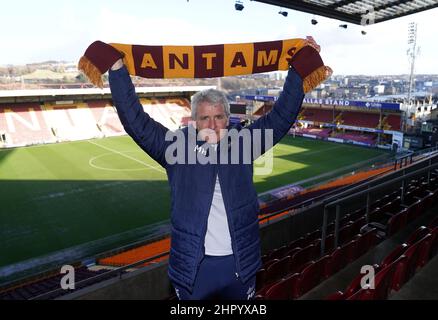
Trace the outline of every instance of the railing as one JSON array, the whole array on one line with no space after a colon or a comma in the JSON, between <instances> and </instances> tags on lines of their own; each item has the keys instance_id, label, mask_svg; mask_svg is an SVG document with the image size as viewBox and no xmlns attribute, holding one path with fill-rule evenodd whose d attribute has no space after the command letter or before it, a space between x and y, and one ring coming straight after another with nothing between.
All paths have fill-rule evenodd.
<instances>
[{"instance_id":1,"label":"railing","mask_svg":"<svg viewBox=\"0 0 438 320\"><path fill-rule=\"evenodd\" d=\"M403 199L406 185L406 180L412 177L418 176L422 174L427 173L428 184L430 180L430 173L433 169L438 168L438 163L432 164L438 160L438 156L437 156L418 162L426 164L427 166L406 174L404 168L401 176L379 184L377 185L370 187L369 183L366 183L351 189L344 197L342 193L336 197L341 199L332 200L334 199L328 199L324 200L324 211L322 227L321 246L321 255L325 254L325 243L327 236L327 232L329 208L335 207L336 211L335 220L335 248L338 244L339 227L341 204L352 199L358 198L365 195L367 199L366 202L366 218L369 222L370 193L381 190L383 190L389 186L401 182L401 199ZM367 189L355 193L356 190L366 187ZM374 184L377 181L373 181Z\"/></svg>"}]
</instances>

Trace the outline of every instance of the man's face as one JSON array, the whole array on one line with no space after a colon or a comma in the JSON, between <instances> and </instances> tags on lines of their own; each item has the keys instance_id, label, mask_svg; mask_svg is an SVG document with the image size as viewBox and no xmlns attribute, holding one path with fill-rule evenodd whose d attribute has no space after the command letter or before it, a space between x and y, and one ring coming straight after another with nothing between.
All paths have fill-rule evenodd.
<instances>
[{"instance_id":1,"label":"man's face","mask_svg":"<svg viewBox=\"0 0 438 320\"><path fill-rule=\"evenodd\" d=\"M223 130L222 135L220 129L225 129L228 125L228 118L225 112L223 105L219 104L211 104L207 102L202 102L197 106L196 125L198 131L201 131L201 138L206 141L210 143L216 143L224 137L225 133Z\"/></svg>"}]
</instances>

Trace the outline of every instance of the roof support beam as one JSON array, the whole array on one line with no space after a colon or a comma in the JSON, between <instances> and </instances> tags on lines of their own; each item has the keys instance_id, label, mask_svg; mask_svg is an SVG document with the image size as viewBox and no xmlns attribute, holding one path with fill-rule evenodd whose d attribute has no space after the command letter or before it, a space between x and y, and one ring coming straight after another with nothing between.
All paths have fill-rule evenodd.
<instances>
[{"instance_id":1,"label":"roof support beam","mask_svg":"<svg viewBox=\"0 0 438 320\"><path fill-rule=\"evenodd\" d=\"M321 4L317 4L314 2L310 3L302 0L253 0L255 1L303 12L318 15L351 23L360 25L361 23L363 13L359 12L355 13L347 13L339 10L339 8L352 4L360 5L364 0L342 0L330 5L324 5L321 0ZM374 7L374 12L380 12L384 14L387 13L383 18L374 20L374 23L377 23L416 13L438 7L438 2L428 5L421 4L420 2L413 0L398 0L400 1L388 2ZM395 8L404 4L408 5L412 4L412 9L404 12L393 14L387 11L383 12L381 11L391 8Z\"/></svg>"}]
</instances>

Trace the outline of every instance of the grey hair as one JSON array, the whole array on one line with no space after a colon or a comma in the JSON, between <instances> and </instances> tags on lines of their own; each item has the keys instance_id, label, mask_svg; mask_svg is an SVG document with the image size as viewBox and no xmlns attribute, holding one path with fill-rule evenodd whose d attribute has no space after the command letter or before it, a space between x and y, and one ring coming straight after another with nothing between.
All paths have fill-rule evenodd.
<instances>
[{"instance_id":1,"label":"grey hair","mask_svg":"<svg viewBox=\"0 0 438 320\"><path fill-rule=\"evenodd\" d=\"M196 119L197 108L200 103L206 102L215 105L219 104L223 106L227 119L230 115L230 106L227 99L225 94L222 91L214 89L209 89L200 91L193 95L191 99L191 116L193 120L197 120Z\"/></svg>"}]
</instances>

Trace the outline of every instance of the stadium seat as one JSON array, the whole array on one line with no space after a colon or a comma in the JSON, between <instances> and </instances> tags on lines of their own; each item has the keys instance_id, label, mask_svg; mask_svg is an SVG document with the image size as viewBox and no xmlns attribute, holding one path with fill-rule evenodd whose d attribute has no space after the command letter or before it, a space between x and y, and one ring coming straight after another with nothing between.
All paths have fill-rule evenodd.
<instances>
[{"instance_id":1,"label":"stadium seat","mask_svg":"<svg viewBox=\"0 0 438 320\"><path fill-rule=\"evenodd\" d=\"M301 275L298 281L297 288L297 295L300 296L304 294L319 284L324 277L324 272L327 262L331 256L327 255L323 257L307 266L301 273Z\"/></svg>"},{"instance_id":2,"label":"stadium seat","mask_svg":"<svg viewBox=\"0 0 438 320\"><path fill-rule=\"evenodd\" d=\"M361 281L364 275L362 274L358 274L350 283L344 291L345 292L339 291L338 291L330 295L325 299L327 300L344 300L348 299L354 295L360 290L361 290ZM376 274L382 269L378 264L373 265ZM358 296L357 296L352 299L354 299L358 298Z\"/></svg>"},{"instance_id":3,"label":"stadium seat","mask_svg":"<svg viewBox=\"0 0 438 320\"><path fill-rule=\"evenodd\" d=\"M388 219L387 215L386 213L382 211L381 207L376 207L376 208L369 212L369 222L379 222L383 219Z\"/></svg>"},{"instance_id":4,"label":"stadium seat","mask_svg":"<svg viewBox=\"0 0 438 320\"><path fill-rule=\"evenodd\" d=\"M301 247L296 247L292 249L290 249L290 250L286 252L285 256L291 256L291 257L296 253L302 249Z\"/></svg>"},{"instance_id":5,"label":"stadium seat","mask_svg":"<svg viewBox=\"0 0 438 320\"><path fill-rule=\"evenodd\" d=\"M417 269L425 266L429 260L430 256L431 248L433 239L433 235L429 233L417 242L419 247L418 249L419 253L418 251Z\"/></svg>"},{"instance_id":6,"label":"stadium seat","mask_svg":"<svg viewBox=\"0 0 438 320\"><path fill-rule=\"evenodd\" d=\"M289 273L298 273L302 271L304 265L310 261L315 255L315 251L320 248L316 248L315 245L312 244L308 246L295 253L291 260Z\"/></svg>"},{"instance_id":7,"label":"stadium seat","mask_svg":"<svg viewBox=\"0 0 438 320\"><path fill-rule=\"evenodd\" d=\"M334 242L335 238L333 233L327 235L325 245L325 252L327 253L331 252L334 248Z\"/></svg>"},{"instance_id":8,"label":"stadium seat","mask_svg":"<svg viewBox=\"0 0 438 320\"><path fill-rule=\"evenodd\" d=\"M297 247L301 247L302 248L309 244L308 243L304 237L301 237L289 243L288 246L289 249L293 249Z\"/></svg>"},{"instance_id":9,"label":"stadium seat","mask_svg":"<svg viewBox=\"0 0 438 320\"><path fill-rule=\"evenodd\" d=\"M289 270L290 260L291 260L290 256L287 256L277 261L272 264L267 268L266 283L271 283L275 282L283 277L287 274Z\"/></svg>"},{"instance_id":10,"label":"stadium seat","mask_svg":"<svg viewBox=\"0 0 438 320\"><path fill-rule=\"evenodd\" d=\"M267 273L266 274L266 269L262 268L263 269L258 270L256 274L256 292L260 290L265 284L266 280L265 281L266 277Z\"/></svg>"},{"instance_id":11,"label":"stadium seat","mask_svg":"<svg viewBox=\"0 0 438 320\"><path fill-rule=\"evenodd\" d=\"M345 249L347 263L350 263L357 259L357 240L355 239L351 240L351 241L344 245Z\"/></svg>"},{"instance_id":12,"label":"stadium seat","mask_svg":"<svg viewBox=\"0 0 438 320\"><path fill-rule=\"evenodd\" d=\"M341 246L334 250L330 255L331 259L327 262L325 272L326 276L328 277L335 274L346 266L348 262L347 257L347 253L348 247L346 246Z\"/></svg>"},{"instance_id":13,"label":"stadium seat","mask_svg":"<svg viewBox=\"0 0 438 320\"><path fill-rule=\"evenodd\" d=\"M403 209L402 209L392 217L389 219L386 232L386 236L389 237L393 235L399 231L406 225L407 221L407 209L405 208Z\"/></svg>"},{"instance_id":14,"label":"stadium seat","mask_svg":"<svg viewBox=\"0 0 438 320\"><path fill-rule=\"evenodd\" d=\"M354 211L350 214L349 219L350 221L354 221L362 217L366 214L366 208L364 207L359 209L358 209Z\"/></svg>"},{"instance_id":15,"label":"stadium seat","mask_svg":"<svg viewBox=\"0 0 438 320\"><path fill-rule=\"evenodd\" d=\"M358 257L362 256L364 254L371 248L375 245L377 238L377 230L376 228L372 228L365 233L358 236L357 239L357 251Z\"/></svg>"},{"instance_id":16,"label":"stadium seat","mask_svg":"<svg viewBox=\"0 0 438 320\"><path fill-rule=\"evenodd\" d=\"M352 236L353 236L352 232L352 228L353 224L351 223L347 225L341 228L340 227L338 238L338 245L340 245L344 244L350 240L351 240Z\"/></svg>"},{"instance_id":17,"label":"stadium seat","mask_svg":"<svg viewBox=\"0 0 438 320\"><path fill-rule=\"evenodd\" d=\"M398 213L394 214L385 214L389 219L386 221L382 219L380 222L371 222L368 226L377 228L380 237L386 237L386 238L390 237L396 233L406 225L408 209L403 207Z\"/></svg>"},{"instance_id":18,"label":"stadium seat","mask_svg":"<svg viewBox=\"0 0 438 320\"><path fill-rule=\"evenodd\" d=\"M299 272L289 276L270 287L266 292L264 298L268 300L289 300L294 298L297 296L296 291L296 286L300 276Z\"/></svg>"},{"instance_id":19,"label":"stadium seat","mask_svg":"<svg viewBox=\"0 0 438 320\"><path fill-rule=\"evenodd\" d=\"M398 195L396 198L381 207L381 208L383 212L387 212L393 214L394 214L399 211L401 203L401 199Z\"/></svg>"},{"instance_id":20,"label":"stadium seat","mask_svg":"<svg viewBox=\"0 0 438 320\"><path fill-rule=\"evenodd\" d=\"M307 234L305 238L306 238L307 241L312 241L317 239L321 237L321 230L318 229L312 232Z\"/></svg>"},{"instance_id":21,"label":"stadium seat","mask_svg":"<svg viewBox=\"0 0 438 320\"><path fill-rule=\"evenodd\" d=\"M288 246L285 245L281 247L273 250L269 256L269 259L279 259L283 258L286 253L288 250Z\"/></svg>"},{"instance_id":22,"label":"stadium seat","mask_svg":"<svg viewBox=\"0 0 438 320\"><path fill-rule=\"evenodd\" d=\"M428 225L428 226L430 229L434 229L434 228L438 227L438 216L434 218Z\"/></svg>"},{"instance_id":23,"label":"stadium seat","mask_svg":"<svg viewBox=\"0 0 438 320\"><path fill-rule=\"evenodd\" d=\"M395 268L395 264L393 263L377 272L375 276L374 285L374 289L368 289L362 288L347 299L348 300L385 300L387 299L391 289L392 278L394 273Z\"/></svg>"},{"instance_id":24,"label":"stadium seat","mask_svg":"<svg viewBox=\"0 0 438 320\"><path fill-rule=\"evenodd\" d=\"M425 226L420 226L419 228L412 233L406 242L409 245L411 245L415 243L421 239L429 233L431 231Z\"/></svg>"},{"instance_id":25,"label":"stadium seat","mask_svg":"<svg viewBox=\"0 0 438 320\"><path fill-rule=\"evenodd\" d=\"M409 203L405 205L400 205L403 207L407 209L407 223L409 223L411 222L420 216L422 208L421 201L420 199L414 198L413 199L410 203Z\"/></svg>"},{"instance_id":26,"label":"stadium seat","mask_svg":"<svg viewBox=\"0 0 438 320\"><path fill-rule=\"evenodd\" d=\"M432 236L430 252L430 259L431 259L437 254L438 248L438 227L435 227L431 232Z\"/></svg>"},{"instance_id":27,"label":"stadium seat","mask_svg":"<svg viewBox=\"0 0 438 320\"><path fill-rule=\"evenodd\" d=\"M263 265L263 269L264 268L267 270L271 264L272 265L274 263L279 261L279 259L272 259L268 261Z\"/></svg>"},{"instance_id":28,"label":"stadium seat","mask_svg":"<svg viewBox=\"0 0 438 320\"><path fill-rule=\"evenodd\" d=\"M397 291L414 275L416 270L419 252L418 248L419 248L418 242L407 248L403 255L399 258L394 263L396 267L393 280L392 289Z\"/></svg>"},{"instance_id":29,"label":"stadium seat","mask_svg":"<svg viewBox=\"0 0 438 320\"><path fill-rule=\"evenodd\" d=\"M355 220L351 226L351 235L352 237L359 233L362 227L367 224L366 219L366 218L367 217L363 216L362 217Z\"/></svg>"},{"instance_id":30,"label":"stadium seat","mask_svg":"<svg viewBox=\"0 0 438 320\"><path fill-rule=\"evenodd\" d=\"M404 243L395 248L394 250L385 257L381 264L381 267L385 267L389 265L399 258L408 248L409 247L408 244Z\"/></svg>"}]
</instances>

